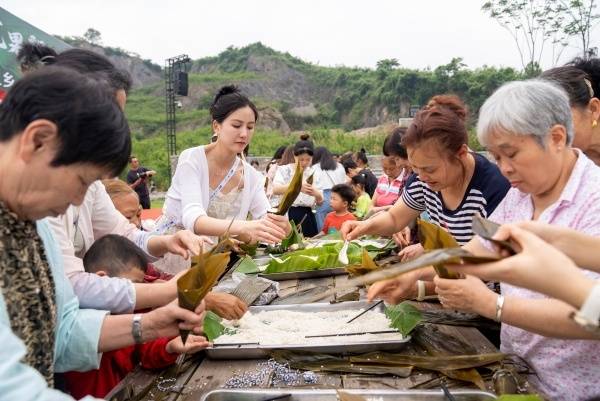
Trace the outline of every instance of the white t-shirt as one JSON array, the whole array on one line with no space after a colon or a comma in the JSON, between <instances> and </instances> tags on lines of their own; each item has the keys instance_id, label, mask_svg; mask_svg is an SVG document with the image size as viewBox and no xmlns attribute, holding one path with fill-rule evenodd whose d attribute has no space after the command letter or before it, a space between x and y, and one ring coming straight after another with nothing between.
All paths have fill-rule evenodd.
<instances>
[{"instance_id":1,"label":"white t-shirt","mask_svg":"<svg viewBox=\"0 0 600 401\"><path fill-rule=\"evenodd\" d=\"M209 172L204 145L184 150L179 157L175 174L167 194L163 210L168 217L174 219L175 224L180 224L188 230L194 231L194 224L199 217L206 216L210 198ZM249 212L255 220L263 217L268 211L270 206L264 188L264 176L254 169L250 164L243 162L244 174L244 185L241 195L241 206L236 216L237 220L246 220Z\"/></svg>"},{"instance_id":2,"label":"white t-shirt","mask_svg":"<svg viewBox=\"0 0 600 401\"><path fill-rule=\"evenodd\" d=\"M336 170L322 170L320 164L315 164L313 168L315 176L315 180L314 182L317 188L322 191L325 190L330 190L334 186L340 184L344 184L347 182L347 178L344 167L341 163L337 163Z\"/></svg>"},{"instance_id":3,"label":"white t-shirt","mask_svg":"<svg viewBox=\"0 0 600 401\"><path fill-rule=\"evenodd\" d=\"M273 181L274 185L289 185L294 175L296 166L294 162L294 164L279 166L276 172L275 177ZM303 207L311 207L315 205L316 201L314 197L301 192L300 193L294 202L292 206ZM303 183L307 180L313 172L313 168L309 167L303 170ZM276 200L278 205L281 196ZM315 182L316 176L313 179L313 183Z\"/></svg>"}]
</instances>

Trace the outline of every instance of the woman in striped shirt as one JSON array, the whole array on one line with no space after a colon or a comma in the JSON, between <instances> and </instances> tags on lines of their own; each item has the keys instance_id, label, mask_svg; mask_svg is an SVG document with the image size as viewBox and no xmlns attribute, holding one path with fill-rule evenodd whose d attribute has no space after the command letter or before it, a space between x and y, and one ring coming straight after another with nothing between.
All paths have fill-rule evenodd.
<instances>
[{"instance_id":1,"label":"woman in striped shirt","mask_svg":"<svg viewBox=\"0 0 600 401\"><path fill-rule=\"evenodd\" d=\"M402 143L407 149L409 161L415 174L408 179L402 196L389 211L366 221L345 222L341 232L345 239L353 239L366 234L391 235L403 229L424 211L428 212L431 222L443 227L452 234L459 244L466 244L473 236L471 224L473 215L489 216L504 197L510 187L509 183L501 174L498 168L484 157L470 151L467 144L468 136L465 124L466 111L462 102L455 96L435 96L435 103L418 113L402 139ZM403 276L402 280L390 280L375 284L369 294L371 297L379 296L385 299L409 298L417 296L417 287L415 283L419 278L417 270L411 277ZM423 250L417 245L418 251L413 246L405 249L414 256ZM434 286L432 282L428 282L425 289L432 293Z\"/></svg>"}]
</instances>

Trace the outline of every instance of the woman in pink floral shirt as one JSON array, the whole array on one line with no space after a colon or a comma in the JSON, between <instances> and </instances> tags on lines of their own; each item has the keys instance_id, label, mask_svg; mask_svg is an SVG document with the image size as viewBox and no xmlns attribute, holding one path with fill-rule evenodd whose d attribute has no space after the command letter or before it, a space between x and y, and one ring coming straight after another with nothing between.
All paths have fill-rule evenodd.
<instances>
[{"instance_id":1,"label":"woman in pink floral shirt","mask_svg":"<svg viewBox=\"0 0 600 401\"><path fill-rule=\"evenodd\" d=\"M548 82L532 80L507 84L494 93L482 107L478 124L478 136L495 158L503 174L511 183L512 187L490 218L500 224L531 220L572 228L592 236L600 236L600 169L580 151L570 146L573 136L572 119L567 96L560 88ZM462 280L445 280L436 277L436 291L445 307L478 313L502 321L501 350L506 353L518 355L526 360L538 374L529 380L552 400L584 400L600 394L600 341L589 341L595 337L567 317L575 310L565 303L519 287L503 284L501 296L489 290L481 280L468 275ZM478 255L492 252L477 237L464 247ZM594 279L600 278L599 274L585 270L586 275Z\"/></svg>"}]
</instances>

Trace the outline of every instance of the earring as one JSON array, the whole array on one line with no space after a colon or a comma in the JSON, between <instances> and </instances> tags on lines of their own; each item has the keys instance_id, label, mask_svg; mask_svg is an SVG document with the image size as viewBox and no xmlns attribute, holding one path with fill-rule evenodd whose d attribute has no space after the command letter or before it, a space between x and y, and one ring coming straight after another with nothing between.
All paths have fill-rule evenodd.
<instances>
[{"instance_id":1,"label":"earring","mask_svg":"<svg viewBox=\"0 0 600 401\"><path fill-rule=\"evenodd\" d=\"M592 124L592 128L595 128L598 124L597 120L593 120Z\"/></svg>"}]
</instances>

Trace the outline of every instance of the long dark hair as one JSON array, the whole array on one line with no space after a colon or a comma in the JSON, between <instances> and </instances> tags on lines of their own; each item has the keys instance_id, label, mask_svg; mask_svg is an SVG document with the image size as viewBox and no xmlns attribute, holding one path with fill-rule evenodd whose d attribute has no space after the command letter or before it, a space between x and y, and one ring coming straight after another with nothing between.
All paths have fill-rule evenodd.
<instances>
[{"instance_id":1,"label":"long dark hair","mask_svg":"<svg viewBox=\"0 0 600 401\"><path fill-rule=\"evenodd\" d=\"M333 158L332 154L326 147L320 146L315 149L312 164L319 164L322 170L335 170L337 167L337 162Z\"/></svg>"},{"instance_id":2,"label":"long dark hair","mask_svg":"<svg viewBox=\"0 0 600 401\"><path fill-rule=\"evenodd\" d=\"M286 149L286 146L282 145L275 151L273 156L271 160L269 161L268 165L275 163L281 159Z\"/></svg>"},{"instance_id":3,"label":"long dark hair","mask_svg":"<svg viewBox=\"0 0 600 401\"><path fill-rule=\"evenodd\" d=\"M571 66L563 66L561 67L553 68L542 73L540 77L542 78L556 83L564 89L569 98L570 105L573 107L577 107L582 108L587 107L592 97L599 96L593 89L593 82L589 75L584 71L578 68Z\"/></svg>"}]
</instances>

